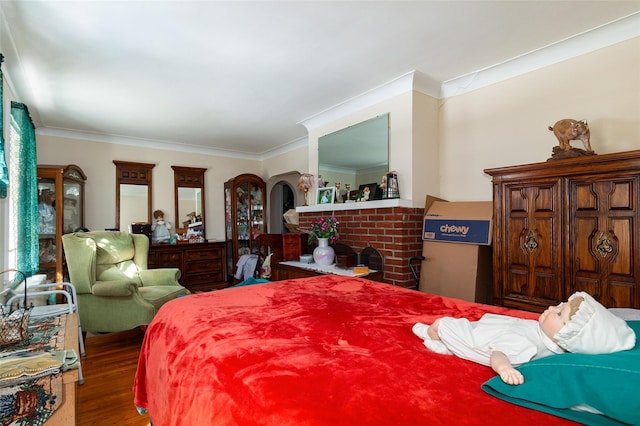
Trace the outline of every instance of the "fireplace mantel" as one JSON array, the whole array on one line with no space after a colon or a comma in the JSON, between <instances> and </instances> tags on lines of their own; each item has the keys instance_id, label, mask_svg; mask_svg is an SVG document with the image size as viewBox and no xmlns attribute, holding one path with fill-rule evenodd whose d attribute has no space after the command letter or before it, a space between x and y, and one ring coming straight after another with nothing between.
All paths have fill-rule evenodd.
<instances>
[{"instance_id":1,"label":"fireplace mantel","mask_svg":"<svg viewBox=\"0 0 640 426\"><path fill-rule=\"evenodd\" d=\"M381 208L400 207L406 207L410 208L414 207L413 202L410 200L396 198L396 199L375 200L363 202L336 203L330 204L318 204L310 206L300 206L296 207L296 212L301 213L308 213L319 212L336 211L357 210Z\"/></svg>"},{"instance_id":2,"label":"fireplace mantel","mask_svg":"<svg viewBox=\"0 0 640 426\"><path fill-rule=\"evenodd\" d=\"M338 229L340 234L339 242L348 245L358 252L369 246L378 250L384 259L383 265L384 282L395 285L406 287L412 287L416 285L409 266L409 259L413 256L419 256L422 251L422 232L424 213L424 206L414 207L411 200L395 199L387 199L362 202L328 204L299 207L295 208L299 215L299 229L310 229L311 223L321 216L330 215L336 217L339 223Z\"/></svg>"}]
</instances>

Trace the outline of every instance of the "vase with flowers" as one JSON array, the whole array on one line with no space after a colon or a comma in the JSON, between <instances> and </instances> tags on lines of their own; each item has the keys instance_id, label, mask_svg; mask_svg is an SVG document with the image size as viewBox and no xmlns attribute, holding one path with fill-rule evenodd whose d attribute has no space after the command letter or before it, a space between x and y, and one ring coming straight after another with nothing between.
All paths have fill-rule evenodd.
<instances>
[{"instance_id":1,"label":"vase with flowers","mask_svg":"<svg viewBox=\"0 0 640 426\"><path fill-rule=\"evenodd\" d=\"M309 243L312 244L317 240L319 246L314 249L313 254L314 262L319 265L326 266L333 264L335 256L335 251L330 245L337 241L339 239L339 235L337 227L339 223L336 217L324 218L326 217L321 217L316 221L312 221L309 237Z\"/></svg>"}]
</instances>

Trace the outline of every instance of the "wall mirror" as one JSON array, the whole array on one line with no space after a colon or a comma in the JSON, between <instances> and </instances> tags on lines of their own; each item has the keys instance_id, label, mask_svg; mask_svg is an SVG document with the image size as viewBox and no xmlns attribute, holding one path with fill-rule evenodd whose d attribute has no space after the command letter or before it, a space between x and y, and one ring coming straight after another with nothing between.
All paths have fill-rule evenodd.
<instances>
[{"instance_id":1,"label":"wall mirror","mask_svg":"<svg viewBox=\"0 0 640 426\"><path fill-rule=\"evenodd\" d=\"M176 224L176 228L192 229L197 229L201 230L202 236L206 235L205 230L205 198L204 193L205 189L204 174L207 168L196 168L190 167L172 166L174 172Z\"/></svg>"},{"instance_id":2,"label":"wall mirror","mask_svg":"<svg viewBox=\"0 0 640 426\"><path fill-rule=\"evenodd\" d=\"M151 223L152 207L152 169L156 166L152 164L121 161L113 160L116 167L116 228L123 231L129 231L129 226L133 223Z\"/></svg>"},{"instance_id":3,"label":"wall mirror","mask_svg":"<svg viewBox=\"0 0 640 426\"><path fill-rule=\"evenodd\" d=\"M320 137L318 143L319 174L322 180L328 182L328 186L335 186L336 181L341 183L342 193L344 193L345 184L349 184L352 191L357 190L359 186L380 181L383 174L389 171L389 114L387 113Z\"/></svg>"}]
</instances>

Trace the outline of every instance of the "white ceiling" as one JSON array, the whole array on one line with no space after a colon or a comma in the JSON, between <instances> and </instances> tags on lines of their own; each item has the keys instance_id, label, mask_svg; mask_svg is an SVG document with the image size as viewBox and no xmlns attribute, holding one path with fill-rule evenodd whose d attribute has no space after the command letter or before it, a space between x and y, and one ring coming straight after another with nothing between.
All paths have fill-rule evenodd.
<instances>
[{"instance_id":1,"label":"white ceiling","mask_svg":"<svg viewBox=\"0 0 640 426\"><path fill-rule=\"evenodd\" d=\"M464 77L479 70L500 69L544 48L561 59L556 44L584 33L625 17L627 29L640 34L640 1L522 1L145 1L0 1L0 40L5 58L3 68L11 89L20 102L27 104L39 132L120 143L135 142L179 149L236 155L263 156L306 139L307 130L300 122L415 70L438 88L442 82L466 82ZM600 47L595 42L586 49Z\"/></svg>"}]
</instances>

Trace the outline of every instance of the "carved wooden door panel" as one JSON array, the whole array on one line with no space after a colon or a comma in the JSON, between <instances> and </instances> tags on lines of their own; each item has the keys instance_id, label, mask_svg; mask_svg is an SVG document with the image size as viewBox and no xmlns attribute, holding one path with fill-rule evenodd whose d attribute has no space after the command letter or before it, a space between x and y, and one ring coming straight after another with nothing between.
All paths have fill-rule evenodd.
<instances>
[{"instance_id":1,"label":"carved wooden door panel","mask_svg":"<svg viewBox=\"0 0 640 426\"><path fill-rule=\"evenodd\" d=\"M554 179L523 184L509 184L505 186L505 211L503 258L502 303L508 306L520 307L525 306L529 309L542 310L565 297L562 282L562 263L563 255L562 232L561 187L559 179Z\"/></svg>"},{"instance_id":2,"label":"carved wooden door panel","mask_svg":"<svg viewBox=\"0 0 640 426\"><path fill-rule=\"evenodd\" d=\"M640 251L640 216L637 203L640 183L640 176L627 176L608 179L583 179L571 180L569 184L570 207L569 236L570 240L567 261L567 279L571 292L581 290L588 292L607 306L614 307L628 307L637 306L640 302L637 283L640 283L640 273L638 262Z\"/></svg>"}]
</instances>

